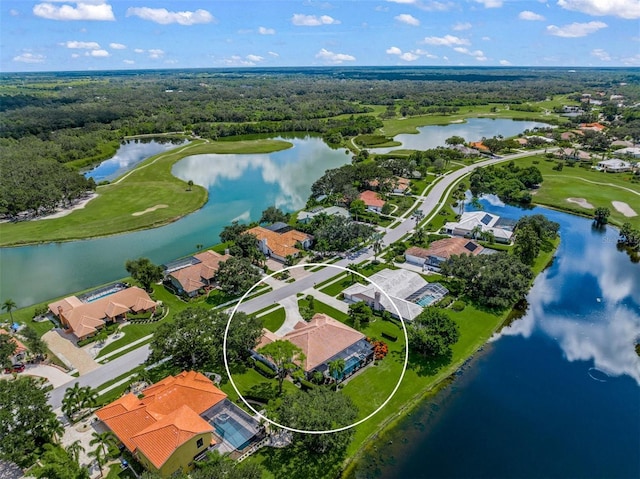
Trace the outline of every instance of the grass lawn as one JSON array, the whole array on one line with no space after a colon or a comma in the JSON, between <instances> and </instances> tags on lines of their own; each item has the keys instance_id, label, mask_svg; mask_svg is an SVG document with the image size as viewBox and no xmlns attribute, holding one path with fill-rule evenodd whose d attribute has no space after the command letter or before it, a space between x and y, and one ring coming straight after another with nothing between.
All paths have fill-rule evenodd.
<instances>
[{"instance_id":1,"label":"grass lawn","mask_svg":"<svg viewBox=\"0 0 640 479\"><path fill-rule=\"evenodd\" d=\"M195 185L188 191L187 183L172 175L171 168L178 160L190 155L210 153L268 153L292 147L289 142L274 140L206 142L198 140L185 146L157 155L146 160L120 180L97 188L98 197L90 201L85 208L77 210L64 217L50 220L0 224L0 246L83 239L155 227L171 222L202 207L207 200L207 189ZM146 211L158 205L168 205L153 211Z\"/></svg>"},{"instance_id":2,"label":"grass lawn","mask_svg":"<svg viewBox=\"0 0 640 479\"><path fill-rule=\"evenodd\" d=\"M349 321L349 316L345 313L334 308L314 298L314 307L313 309L315 313L323 313L341 322L346 323ZM304 307L308 308L310 303L304 298L299 298L298 301L298 307L300 308Z\"/></svg>"},{"instance_id":3,"label":"grass lawn","mask_svg":"<svg viewBox=\"0 0 640 479\"><path fill-rule=\"evenodd\" d=\"M276 331L281 327L285 320L286 316L285 308L281 307L264 315L259 317L262 322L263 327L267 329L272 332Z\"/></svg>"},{"instance_id":4,"label":"grass lawn","mask_svg":"<svg viewBox=\"0 0 640 479\"><path fill-rule=\"evenodd\" d=\"M608 222L619 226L626 222L630 222L634 228L640 228L640 207L636 206L640 204L640 183L631 182L632 175L628 173L612 174L579 167L564 167L562 171L555 171L551 169L557 162L546 161L545 157L529 157L517 161L519 166L527 167L532 165L539 168L543 176L544 180L539 189L535 190L533 198L534 203L553 207L588 216L592 216L594 210L582 207L577 204L568 202L566 198L584 198L595 207L604 207L609 208L611 215ZM638 216L626 217L612 206L612 201L625 202L635 210ZM532 161L539 161L535 165Z\"/></svg>"},{"instance_id":5,"label":"grass lawn","mask_svg":"<svg viewBox=\"0 0 640 479\"><path fill-rule=\"evenodd\" d=\"M333 297L337 296L345 289L353 284L351 280L351 274L347 274L342 280L339 280L332 284L320 290L321 292Z\"/></svg>"},{"instance_id":6,"label":"grass lawn","mask_svg":"<svg viewBox=\"0 0 640 479\"><path fill-rule=\"evenodd\" d=\"M404 214L408 209L412 207L416 199L410 196L389 195L389 196L387 201L394 205L398 206L393 213L394 216L400 216Z\"/></svg>"}]
</instances>

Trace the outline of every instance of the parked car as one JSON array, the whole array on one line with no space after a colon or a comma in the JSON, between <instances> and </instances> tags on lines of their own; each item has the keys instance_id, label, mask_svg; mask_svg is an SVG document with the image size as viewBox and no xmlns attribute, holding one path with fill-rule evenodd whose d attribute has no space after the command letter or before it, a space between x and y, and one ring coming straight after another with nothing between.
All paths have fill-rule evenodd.
<instances>
[{"instance_id":1,"label":"parked car","mask_svg":"<svg viewBox=\"0 0 640 479\"><path fill-rule=\"evenodd\" d=\"M12 367L5 368L4 372L8 374L13 372L20 373L18 372L23 372L25 369L25 365L22 363L17 363L12 365Z\"/></svg>"}]
</instances>

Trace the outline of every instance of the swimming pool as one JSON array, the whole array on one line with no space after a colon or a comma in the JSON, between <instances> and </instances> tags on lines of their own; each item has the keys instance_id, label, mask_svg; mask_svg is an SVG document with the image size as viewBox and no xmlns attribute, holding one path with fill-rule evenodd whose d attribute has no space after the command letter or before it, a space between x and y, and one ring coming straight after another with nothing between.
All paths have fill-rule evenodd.
<instances>
[{"instance_id":1,"label":"swimming pool","mask_svg":"<svg viewBox=\"0 0 640 479\"><path fill-rule=\"evenodd\" d=\"M223 413L212 421L214 427L217 434L233 446L236 450L240 450L247 446L254 435L254 432L245 428L237 421L225 413Z\"/></svg>"},{"instance_id":2,"label":"swimming pool","mask_svg":"<svg viewBox=\"0 0 640 479\"><path fill-rule=\"evenodd\" d=\"M429 295L425 295L416 301L416 305L417 304L423 307L429 306L436 298L433 296Z\"/></svg>"}]
</instances>

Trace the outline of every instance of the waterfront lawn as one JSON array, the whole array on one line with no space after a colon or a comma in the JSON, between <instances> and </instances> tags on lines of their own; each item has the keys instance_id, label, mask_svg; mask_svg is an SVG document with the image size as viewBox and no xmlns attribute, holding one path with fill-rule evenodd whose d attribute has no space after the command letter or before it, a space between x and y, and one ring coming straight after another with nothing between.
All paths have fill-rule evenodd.
<instances>
[{"instance_id":1,"label":"waterfront lawn","mask_svg":"<svg viewBox=\"0 0 640 479\"><path fill-rule=\"evenodd\" d=\"M171 168L176 162L189 155L212 153L268 153L292 147L289 142L277 140L231 141L206 143L198 140L187 145L149 158L119 180L97 188L98 195L83 208L63 217L44 221L29 221L0 224L0 246L90 238L155 227L171 222L202 207L207 199L207 189L196 185L189 190L186 182L172 175ZM158 205L168 206L134 216Z\"/></svg>"},{"instance_id":2,"label":"waterfront lawn","mask_svg":"<svg viewBox=\"0 0 640 479\"><path fill-rule=\"evenodd\" d=\"M566 198L584 198L595 207L606 207L611 211L610 223L620 226L625 222L631 223L633 227L640 228L640 208L634 205L640 204L640 184L631 182L632 175L628 173L606 173L577 166L571 167L565 166L561 172L552 170L558 160L549 161L543 156L536 156L517 160L519 167L536 166L542 173L544 180L540 187L534 191L533 202L537 204L548 206L591 217L594 210L582 207L577 204L568 202ZM626 217L612 206L612 201L619 201L627 203L639 214L634 217Z\"/></svg>"}]
</instances>

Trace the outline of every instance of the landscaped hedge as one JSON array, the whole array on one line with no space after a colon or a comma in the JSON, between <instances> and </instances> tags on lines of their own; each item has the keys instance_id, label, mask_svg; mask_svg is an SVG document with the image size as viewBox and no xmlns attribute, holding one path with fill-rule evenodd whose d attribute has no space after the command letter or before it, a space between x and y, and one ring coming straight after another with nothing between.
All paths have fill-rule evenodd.
<instances>
[{"instance_id":1,"label":"landscaped hedge","mask_svg":"<svg viewBox=\"0 0 640 479\"><path fill-rule=\"evenodd\" d=\"M302 379L304 380L300 380L301 389L306 390L310 390L315 388L317 386L309 381Z\"/></svg>"},{"instance_id":2,"label":"landscaped hedge","mask_svg":"<svg viewBox=\"0 0 640 479\"><path fill-rule=\"evenodd\" d=\"M446 308L450 306L448 305L451 305L454 300L455 299L451 296L444 296L437 304L437 306L441 308Z\"/></svg>"},{"instance_id":3,"label":"landscaped hedge","mask_svg":"<svg viewBox=\"0 0 640 479\"><path fill-rule=\"evenodd\" d=\"M254 366L255 370L264 376L270 379L275 378L277 374L274 370L265 364L258 360L254 360Z\"/></svg>"},{"instance_id":4,"label":"landscaped hedge","mask_svg":"<svg viewBox=\"0 0 640 479\"><path fill-rule=\"evenodd\" d=\"M457 312L463 311L466 306L466 303L460 300L455 300L457 301L454 301L451 307L451 309Z\"/></svg>"},{"instance_id":5,"label":"landscaped hedge","mask_svg":"<svg viewBox=\"0 0 640 479\"><path fill-rule=\"evenodd\" d=\"M394 342L397 341L398 337L397 336L383 331L382 334L381 332L382 337Z\"/></svg>"}]
</instances>

